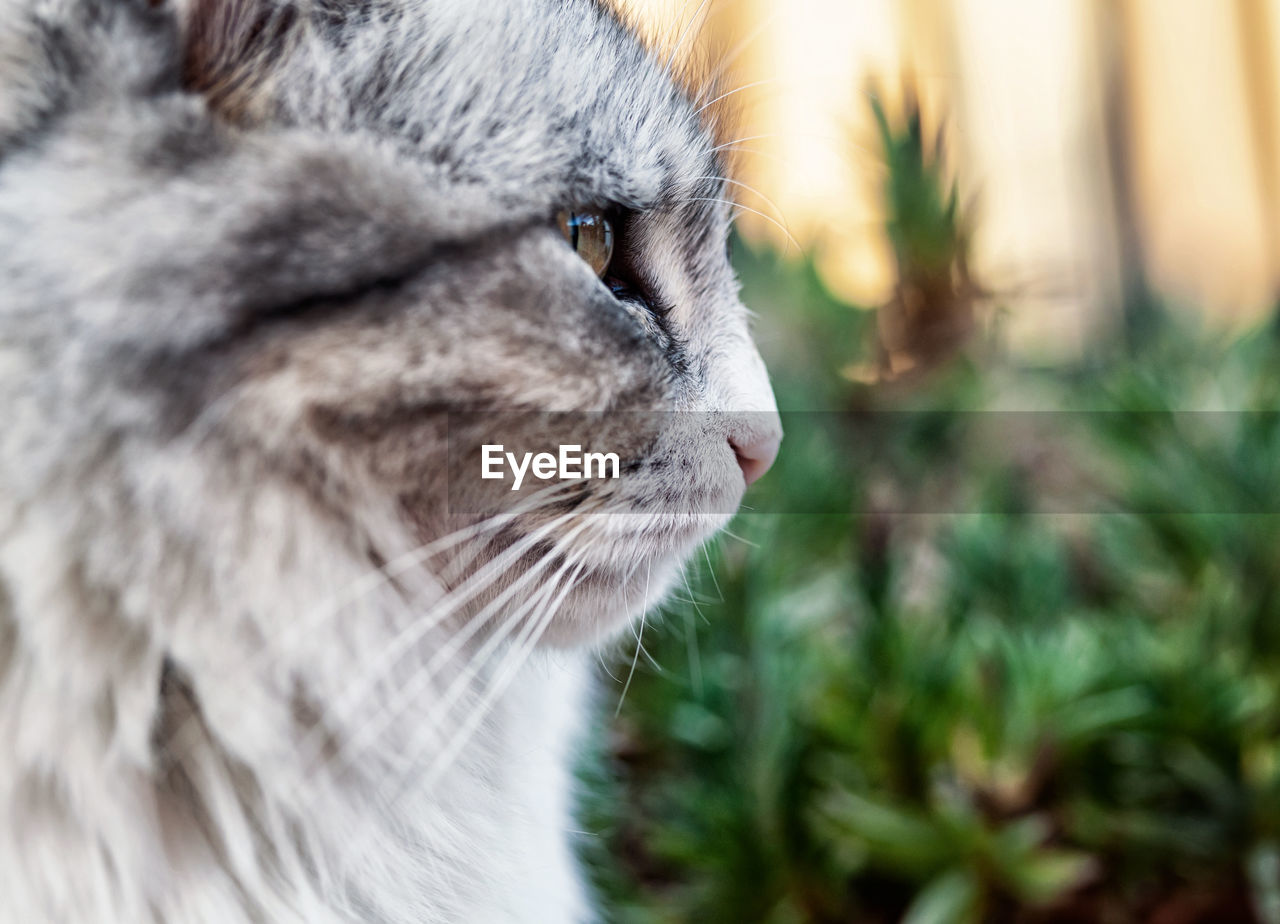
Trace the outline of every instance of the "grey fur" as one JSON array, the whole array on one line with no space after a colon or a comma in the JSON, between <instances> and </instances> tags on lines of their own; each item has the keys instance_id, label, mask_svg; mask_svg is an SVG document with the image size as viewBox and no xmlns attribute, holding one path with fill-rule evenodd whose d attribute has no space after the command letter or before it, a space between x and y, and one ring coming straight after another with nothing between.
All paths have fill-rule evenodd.
<instances>
[{"instance_id":1,"label":"grey fur","mask_svg":"<svg viewBox=\"0 0 1280 924\"><path fill-rule=\"evenodd\" d=\"M723 249L729 218L723 187L713 138L682 90L609 10L589 0L202 2L178 8L136 0L0 0L0 737L0 922L567 921L590 917L569 855L567 755L582 689L571 648L597 643L657 601L690 550L723 521L743 489L731 445L777 432L771 397ZM494 529L446 509L447 414L526 410L609 411L615 438L636 441L635 478L580 498L578 515L544 510ZM550 219L560 207L587 204L629 209L628 249L665 309L615 297L563 243ZM200 27L227 45L207 86L188 73ZM551 620L531 656L495 627L536 640L540 615ZM638 436L627 410L663 412Z\"/></svg>"}]
</instances>

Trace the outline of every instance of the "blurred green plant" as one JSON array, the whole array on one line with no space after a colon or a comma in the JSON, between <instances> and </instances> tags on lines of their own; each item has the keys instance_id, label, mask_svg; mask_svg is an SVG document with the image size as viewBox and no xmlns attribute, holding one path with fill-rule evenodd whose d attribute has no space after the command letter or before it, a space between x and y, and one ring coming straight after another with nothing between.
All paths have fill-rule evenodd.
<instances>
[{"instance_id":1,"label":"blurred green plant","mask_svg":"<svg viewBox=\"0 0 1280 924\"><path fill-rule=\"evenodd\" d=\"M927 135L916 96L910 85L904 85L901 126L892 125L880 94L873 86L868 93L882 154L888 169L882 193L886 209L885 229L895 259L896 281L892 300L880 310L878 362L882 376L891 377L900 370L932 369L966 344L977 320L976 304L982 293L970 274L968 217L961 212L957 185L945 177L943 132Z\"/></svg>"},{"instance_id":2,"label":"blurred green plant","mask_svg":"<svg viewBox=\"0 0 1280 924\"><path fill-rule=\"evenodd\" d=\"M776 492L770 508L825 513L741 515L660 618L612 657L593 752L584 760L583 851L607 920L615 922L910 922L1280 922L1280 516L1267 513L1280 498L1280 324L1229 341L1163 309L1137 349L1100 344L1086 361L1057 371L979 368L962 350L913 382L860 382L843 371L874 356L879 336L875 313L840 304L823 289L811 265L748 252L742 269L749 302L787 306L788 327L773 365L782 407L831 408L867 416L875 453L854 471L845 445L799 425L764 486ZM895 125L879 112L900 267L963 254L953 195L907 189L930 176L918 124ZM994 452L973 419L1012 390L1074 415L1034 452ZM938 509L979 509L989 513L902 515L893 512L925 479L946 491ZM1184 414L1187 409L1223 407L1255 413Z\"/></svg>"}]
</instances>

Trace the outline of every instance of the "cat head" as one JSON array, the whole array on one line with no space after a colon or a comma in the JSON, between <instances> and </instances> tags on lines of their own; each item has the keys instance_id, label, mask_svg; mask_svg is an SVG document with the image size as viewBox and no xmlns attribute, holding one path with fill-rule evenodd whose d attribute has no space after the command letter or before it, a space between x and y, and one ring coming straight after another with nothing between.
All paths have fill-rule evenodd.
<instances>
[{"instance_id":1,"label":"cat head","mask_svg":"<svg viewBox=\"0 0 1280 924\"><path fill-rule=\"evenodd\" d=\"M305 531L315 524L261 514L260 491L278 492L331 528L370 569L429 546L446 550L429 563L449 593L477 581L469 607L543 594L547 639L564 644L599 637L658 599L690 551L729 518L747 483L769 465L781 437L773 400L726 252L733 200L720 141L701 97L672 76L669 58L646 47L610 8L593 0L191 0L186 4L56 0L45 7L9 0L28 20L0 51L15 88L0 95L0 269L11 282L5 320L46 382L48 422L79 443L49 452L84 459L89 444L125 471L134 503L156 507L188 537L233 545L244 536L209 523L230 515L210 497L236 495L264 530ZM472 459L481 444L552 452L567 442L618 454L624 474L615 480L536 484L501 501ZM309 566L281 555L280 572Z\"/></svg>"}]
</instances>

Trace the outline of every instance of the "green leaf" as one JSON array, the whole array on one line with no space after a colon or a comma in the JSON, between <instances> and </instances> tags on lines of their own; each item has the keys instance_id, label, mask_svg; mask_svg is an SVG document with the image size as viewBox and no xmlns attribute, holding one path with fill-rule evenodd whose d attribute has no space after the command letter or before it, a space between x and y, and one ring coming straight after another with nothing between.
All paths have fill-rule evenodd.
<instances>
[{"instance_id":1,"label":"green leaf","mask_svg":"<svg viewBox=\"0 0 1280 924\"><path fill-rule=\"evenodd\" d=\"M936 878L923 889L912 903L903 919L902 924L967 924L978 920L979 889L971 875L963 871L952 871Z\"/></svg>"}]
</instances>

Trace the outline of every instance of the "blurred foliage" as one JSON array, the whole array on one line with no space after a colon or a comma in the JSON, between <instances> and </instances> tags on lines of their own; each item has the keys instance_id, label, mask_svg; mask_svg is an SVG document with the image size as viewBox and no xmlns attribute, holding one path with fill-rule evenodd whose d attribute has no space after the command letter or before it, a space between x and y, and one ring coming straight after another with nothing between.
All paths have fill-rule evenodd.
<instances>
[{"instance_id":1,"label":"blurred foliage","mask_svg":"<svg viewBox=\"0 0 1280 924\"><path fill-rule=\"evenodd\" d=\"M1280 325L1229 341L1163 309L1137 349L1101 343L1075 367L1029 371L969 345L907 382L850 373L876 361L882 318L832 299L810 266L758 252L741 260L748 302L786 322L767 344L782 408L831 409L863 422L855 439L796 418L776 469L757 487L773 491L768 509L811 513L741 514L665 610L610 659L594 752L584 762L583 851L609 922L892 922L1280 922L1280 516L1246 511L1279 509ZM974 304L967 272L956 269L963 223L926 157L918 125L881 122L900 267L928 266L932 298ZM973 425L975 412L1000 406L1010 394L1043 410L1087 413L1036 415L1043 439L990 438ZM988 512L900 515L926 483L937 509ZM1177 414L1194 407L1251 410L1253 414ZM874 448L852 464L854 442Z\"/></svg>"},{"instance_id":2,"label":"blurred foliage","mask_svg":"<svg viewBox=\"0 0 1280 924\"><path fill-rule=\"evenodd\" d=\"M974 303L979 293L969 270L969 235L954 181L945 180L942 168L944 144L941 134L928 138L914 92L908 87L904 93L904 115L902 127L894 128L878 93L873 86L868 94L885 162L890 166L883 192L886 209L886 231L893 250L897 279L892 300L880 310L878 364L882 375L891 375L898 370L930 369L966 343L975 321Z\"/></svg>"}]
</instances>

